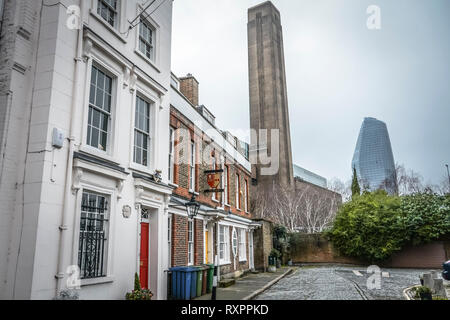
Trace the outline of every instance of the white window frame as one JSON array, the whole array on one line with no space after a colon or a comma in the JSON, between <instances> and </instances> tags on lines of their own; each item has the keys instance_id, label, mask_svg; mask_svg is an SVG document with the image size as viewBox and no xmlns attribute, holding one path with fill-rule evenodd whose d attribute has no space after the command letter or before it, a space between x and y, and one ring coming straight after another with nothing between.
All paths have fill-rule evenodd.
<instances>
[{"instance_id":1,"label":"white window frame","mask_svg":"<svg viewBox=\"0 0 450 320\"><path fill-rule=\"evenodd\" d=\"M219 263L221 265L230 264L230 236L229 231L230 227L226 225L219 225ZM220 253L223 252L223 256L221 259L221 254Z\"/></svg>"},{"instance_id":2,"label":"white window frame","mask_svg":"<svg viewBox=\"0 0 450 320\"><path fill-rule=\"evenodd\" d=\"M188 266L190 266L194 265L195 261L195 240L194 242L195 237L194 233L195 231L194 224L194 220L190 219L188 221Z\"/></svg>"},{"instance_id":3,"label":"white window frame","mask_svg":"<svg viewBox=\"0 0 450 320\"><path fill-rule=\"evenodd\" d=\"M158 23L153 19L150 16L144 15L143 20L148 27L153 30L154 35L152 41L153 39L153 59L149 59L140 49L140 24L136 31L136 38L135 53L144 60L159 73L162 71L159 69L160 59L160 27ZM144 8L141 4L138 4L136 14L139 15L141 14ZM139 24L139 21L135 22Z\"/></svg>"},{"instance_id":4,"label":"white window frame","mask_svg":"<svg viewBox=\"0 0 450 320\"><path fill-rule=\"evenodd\" d=\"M239 261L242 262L247 261L246 238L246 230L240 227L238 237L239 245L238 243L239 249Z\"/></svg>"},{"instance_id":5,"label":"white window frame","mask_svg":"<svg viewBox=\"0 0 450 320\"><path fill-rule=\"evenodd\" d=\"M170 183L174 183L175 162L175 157L174 159L175 151L174 153L175 147L175 129L171 127L169 129L169 162L168 179Z\"/></svg>"},{"instance_id":6,"label":"white window frame","mask_svg":"<svg viewBox=\"0 0 450 320\"><path fill-rule=\"evenodd\" d=\"M115 153L118 147L117 135L118 127L116 114L118 114L120 93L119 95L118 85L121 81L121 73L114 67L111 64L103 62L104 58L100 56L95 52L92 53L93 57L89 61L86 67L86 76L84 101L83 118L83 129L80 150L84 152L89 153L95 156L103 158L113 162L119 162L115 157ZM92 70L93 66L98 69L110 77L112 77L113 82L112 85L112 98L111 105L107 147L104 151L98 148L93 147L87 144L88 132L88 125L90 105L90 93Z\"/></svg>"},{"instance_id":7,"label":"white window frame","mask_svg":"<svg viewBox=\"0 0 450 320\"><path fill-rule=\"evenodd\" d=\"M195 192L196 190L196 174L195 170L196 154L196 146L195 142L191 141L190 146L190 152L189 171L189 180L190 178L189 185L189 191L191 192Z\"/></svg>"},{"instance_id":8,"label":"white window frame","mask_svg":"<svg viewBox=\"0 0 450 320\"><path fill-rule=\"evenodd\" d=\"M133 152L132 161L135 165L140 167L146 170L150 168L152 163L153 154L152 153L153 149L152 146L153 142L152 135L153 126L152 125L154 122L152 118L153 112L152 112L154 104L153 102L140 93L137 93L135 97L134 117L133 128L133 141L132 148ZM147 140L148 145L147 156L147 165L138 162L134 159L136 150L135 137L136 131L148 135ZM148 133L146 133L137 127L136 120L136 110L138 106L138 98L148 104L149 110L149 116L148 123L149 129Z\"/></svg>"},{"instance_id":9,"label":"white window frame","mask_svg":"<svg viewBox=\"0 0 450 320\"><path fill-rule=\"evenodd\" d=\"M156 44L155 46L156 38L156 29L148 20L144 19L141 16L140 20L138 33L138 44L137 46L139 51L144 57L153 62L155 62L156 54ZM149 30L151 31L151 43L146 39L144 39L141 35L141 31L143 27L145 27ZM144 53L141 49L141 41L143 42L145 46L150 46L150 57L148 56L146 50Z\"/></svg>"},{"instance_id":10,"label":"white window frame","mask_svg":"<svg viewBox=\"0 0 450 320\"><path fill-rule=\"evenodd\" d=\"M108 26L114 29L119 30L120 28L120 20L122 9L122 2L121 0L117 0L116 3L116 7L115 12L114 21L113 25L109 24L111 23L104 18L103 18L99 12L101 3L107 3L105 4L109 7L111 6L106 2L108 1L101 0L97 0L96 3L95 13L97 14L99 18L103 20Z\"/></svg>"},{"instance_id":11,"label":"white window frame","mask_svg":"<svg viewBox=\"0 0 450 320\"><path fill-rule=\"evenodd\" d=\"M237 228L233 227L232 232L231 243L231 247L233 255L233 259L234 259L238 256L239 252L238 253L239 247L239 236Z\"/></svg>"}]
</instances>

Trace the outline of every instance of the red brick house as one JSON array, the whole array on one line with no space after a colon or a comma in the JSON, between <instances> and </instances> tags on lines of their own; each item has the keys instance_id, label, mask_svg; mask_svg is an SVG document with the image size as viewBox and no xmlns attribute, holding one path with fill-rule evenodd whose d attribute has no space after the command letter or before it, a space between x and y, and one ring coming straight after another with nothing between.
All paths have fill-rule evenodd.
<instances>
[{"instance_id":1,"label":"red brick house","mask_svg":"<svg viewBox=\"0 0 450 320\"><path fill-rule=\"evenodd\" d=\"M179 79L173 75L171 89L169 176L174 191L169 206L169 243L170 253L169 266L193 266L207 263L212 264L217 254L220 266L219 273L223 277L237 276L254 267L253 258L253 231L256 226L251 220L250 199L251 168L248 158L248 147L236 138L216 128L214 116L203 106L198 106L198 81L191 75ZM221 170L219 188L225 192L209 193L211 188L208 184L206 171ZM184 204L190 200L193 194L200 205L199 213L192 221L188 218Z\"/></svg>"}]
</instances>

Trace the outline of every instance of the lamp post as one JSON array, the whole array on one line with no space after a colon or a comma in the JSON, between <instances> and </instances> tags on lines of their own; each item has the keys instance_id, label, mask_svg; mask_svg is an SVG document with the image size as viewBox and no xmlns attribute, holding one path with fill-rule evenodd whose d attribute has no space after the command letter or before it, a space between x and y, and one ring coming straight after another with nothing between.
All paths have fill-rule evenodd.
<instances>
[{"instance_id":1,"label":"lamp post","mask_svg":"<svg viewBox=\"0 0 450 320\"><path fill-rule=\"evenodd\" d=\"M196 217L198 213L200 206L196 201L195 196L195 194L194 194L189 202L188 201L185 205L189 220L190 219L192 219Z\"/></svg>"}]
</instances>

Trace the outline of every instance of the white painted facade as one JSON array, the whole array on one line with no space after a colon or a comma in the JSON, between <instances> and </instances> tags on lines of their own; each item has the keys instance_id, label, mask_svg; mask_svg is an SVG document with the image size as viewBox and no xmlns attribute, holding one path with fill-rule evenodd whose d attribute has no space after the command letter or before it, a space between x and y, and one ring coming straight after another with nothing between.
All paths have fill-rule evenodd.
<instances>
[{"instance_id":1,"label":"white painted facade","mask_svg":"<svg viewBox=\"0 0 450 320\"><path fill-rule=\"evenodd\" d=\"M2 32L9 34L1 42L0 89L0 226L0 299L51 299L66 288L68 278L67 267L78 264L78 258L82 196L86 191L103 196L108 202L108 219L106 230L105 277L81 280L80 299L123 299L127 291L132 291L135 272L139 272L140 232L141 208L149 208L150 240L149 287L157 299L165 299L168 262L167 228L169 202L172 189L168 184L169 117L170 109L170 74L172 1L166 1L147 19L154 31L154 57L153 62L138 50L139 26L128 31L129 24L149 1L133 0L119 0L115 27L110 26L97 12L98 0L53 0L37 1L18 0L7 2ZM112 101L109 122L108 142L104 151L87 145L91 74L93 65L112 78ZM149 164L145 167L134 163L133 156L135 108L137 94L150 103L150 151ZM67 9L71 4L79 7L83 27L79 31L67 28ZM63 148L55 148L52 143L52 135L55 127L64 134ZM162 182L151 181L156 170L161 170ZM131 207L131 216L126 219L122 211Z\"/></svg>"}]
</instances>

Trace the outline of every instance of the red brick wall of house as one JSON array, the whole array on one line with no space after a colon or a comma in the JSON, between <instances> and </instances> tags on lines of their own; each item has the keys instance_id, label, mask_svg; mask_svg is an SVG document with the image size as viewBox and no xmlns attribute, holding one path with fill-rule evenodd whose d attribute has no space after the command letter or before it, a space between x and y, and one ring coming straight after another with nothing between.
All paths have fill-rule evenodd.
<instances>
[{"instance_id":1,"label":"red brick wall of house","mask_svg":"<svg viewBox=\"0 0 450 320\"><path fill-rule=\"evenodd\" d=\"M194 233L195 231L194 242L195 251L194 256L195 256L194 263L195 265L199 265L203 264L204 260L204 242L203 244L204 236L204 230L203 221L199 219L195 219L194 228L195 228Z\"/></svg>"},{"instance_id":2,"label":"red brick wall of house","mask_svg":"<svg viewBox=\"0 0 450 320\"><path fill-rule=\"evenodd\" d=\"M229 174L228 181L228 190L229 206L225 206L225 210L245 218L251 218L251 214L244 211L244 199L245 185L244 180L246 180L249 187L251 182L251 174L239 164L228 164L228 170ZM197 129L194 136L194 125L187 120L182 114L172 107L171 114L170 124L173 129L183 129L191 131L191 137L196 144L196 148L197 154L195 159L201 159L201 151L211 142L210 138ZM203 192L209 188L207 181L207 177L204 173L204 171L213 169L211 163L201 163L197 160L196 170L196 190L199 194L196 198L197 201L213 208L221 206L223 194L217 194L217 201L212 201L212 194ZM189 192L189 164L175 164L174 173L174 183L179 187L174 190L174 194L178 195L186 199L190 199L192 195ZM236 174L239 174L241 188L240 205L240 209L236 209ZM218 163L220 153L223 154L220 147L215 144L213 154L215 155ZM247 208L250 210L250 190L248 190ZM178 146L178 138L176 135L175 140L175 146ZM175 155L176 160L184 155ZM218 165L216 169L220 169Z\"/></svg>"},{"instance_id":3,"label":"red brick wall of house","mask_svg":"<svg viewBox=\"0 0 450 320\"><path fill-rule=\"evenodd\" d=\"M180 216L174 214L172 220L173 226L172 235L173 233L172 242L172 267L182 266L186 266L188 263L188 221L187 217Z\"/></svg>"}]
</instances>

